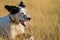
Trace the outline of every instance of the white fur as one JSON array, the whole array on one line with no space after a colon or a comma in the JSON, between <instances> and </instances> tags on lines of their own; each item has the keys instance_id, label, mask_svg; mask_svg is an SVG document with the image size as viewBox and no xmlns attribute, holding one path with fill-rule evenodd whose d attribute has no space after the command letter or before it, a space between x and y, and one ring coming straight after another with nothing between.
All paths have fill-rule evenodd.
<instances>
[{"instance_id":1,"label":"white fur","mask_svg":"<svg viewBox=\"0 0 60 40\"><path fill-rule=\"evenodd\" d=\"M24 26L23 26L19 23L20 24L16 25L15 24L11 26L11 31L10 31L12 39L14 39L16 35L17 37L18 34L22 34L26 31L24 31Z\"/></svg>"}]
</instances>

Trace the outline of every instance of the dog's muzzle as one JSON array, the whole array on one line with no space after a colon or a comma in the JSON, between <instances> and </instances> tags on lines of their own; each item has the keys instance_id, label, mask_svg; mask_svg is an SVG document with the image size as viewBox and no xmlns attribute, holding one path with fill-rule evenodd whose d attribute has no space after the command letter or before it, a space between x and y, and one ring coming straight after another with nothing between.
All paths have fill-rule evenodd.
<instances>
[{"instance_id":1,"label":"dog's muzzle","mask_svg":"<svg viewBox=\"0 0 60 40\"><path fill-rule=\"evenodd\" d=\"M29 17L28 16L27 20L19 20L21 24L25 27L27 26L29 20L30 22L31 18Z\"/></svg>"}]
</instances>

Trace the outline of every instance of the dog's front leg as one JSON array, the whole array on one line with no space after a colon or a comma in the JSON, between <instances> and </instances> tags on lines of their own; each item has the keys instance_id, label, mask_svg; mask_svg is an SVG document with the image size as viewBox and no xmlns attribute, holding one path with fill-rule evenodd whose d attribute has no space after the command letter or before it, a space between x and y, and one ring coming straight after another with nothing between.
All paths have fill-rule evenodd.
<instances>
[{"instance_id":1,"label":"dog's front leg","mask_svg":"<svg viewBox=\"0 0 60 40\"><path fill-rule=\"evenodd\" d=\"M23 35L26 39L31 40L33 40L34 39L32 35L28 33L24 33Z\"/></svg>"}]
</instances>

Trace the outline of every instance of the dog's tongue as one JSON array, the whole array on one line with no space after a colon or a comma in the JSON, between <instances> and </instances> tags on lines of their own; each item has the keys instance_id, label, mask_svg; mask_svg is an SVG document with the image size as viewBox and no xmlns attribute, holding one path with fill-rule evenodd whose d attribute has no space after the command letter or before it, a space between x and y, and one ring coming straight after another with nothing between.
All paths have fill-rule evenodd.
<instances>
[{"instance_id":1,"label":"dog's tongue","mask_svg":"<svg viewBox=\"0 0 60 40\"><path fill-rule=\"evenodd\" d=\"M27 26L27 22L25 20L24 25L25 26Z\"/></svg>"}]
</instances>

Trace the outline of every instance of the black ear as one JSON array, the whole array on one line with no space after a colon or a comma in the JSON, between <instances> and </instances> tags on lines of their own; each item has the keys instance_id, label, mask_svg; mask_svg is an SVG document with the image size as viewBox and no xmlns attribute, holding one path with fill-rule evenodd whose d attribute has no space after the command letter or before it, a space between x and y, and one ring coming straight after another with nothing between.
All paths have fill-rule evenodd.
<instances>
[{"instance_id":1,"label":"black ear","mask_svg":"<svg viewBox=\"0 0 60 40\"><path fill-rule=\"evenodd\" d=\"M12 7L8 5L5 5L5 9L8 9L6 10L11 11Z\"/></svg>"},{"instance_id":2,"label":"black ear","mask_svg":"<svg viewBox=\"0 0 60 40\"><path fill-rule=\"evenodd\" d=\"M24 3L23 2L22 0L18 6L25 7Z\"/></svg>"},{"instance_id":3,"label":"black ear","mask_svg":"<svg viewBox=\"0 0 60 40\"><path fill-rule=\"evenodd\" d=\"M19 8L15 6L13 6L5 5L5 7L11 14L15 14L19 12Z\"/></svg>"},{"instance_id":4,"label":"black ear","mask_svg":"<svg viewBox=\"0 0 60 40\"><path fill-rule=\"evenodd\" d=\"M19 12L19 8L15 6L11 6L13 7L11 10L11 14L15 14Z\"/></svg>"}]
</instances>

